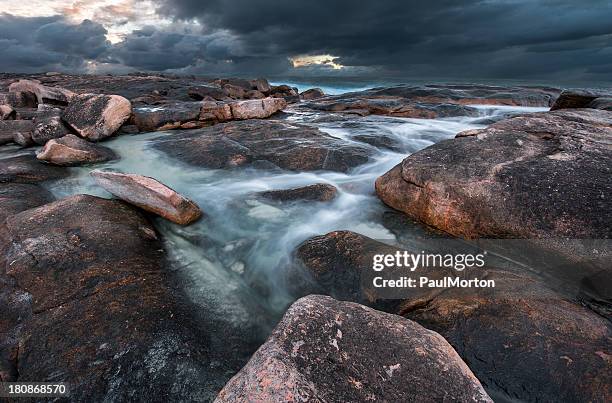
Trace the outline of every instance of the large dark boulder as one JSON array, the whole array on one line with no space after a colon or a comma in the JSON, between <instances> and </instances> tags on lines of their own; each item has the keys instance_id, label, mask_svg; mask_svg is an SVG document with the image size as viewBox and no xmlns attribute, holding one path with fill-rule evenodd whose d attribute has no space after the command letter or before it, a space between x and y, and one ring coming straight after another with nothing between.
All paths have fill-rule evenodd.
<instances>
[{"instance_id":1,"label":"large dark boulder","mask_svg":"<svg viewBox=\"0 0 612 403\"><path fill-rule=\"evenodd\" d=\"M5 224L5 219L21 212L53 201L53 195L37 184L0 183L0 304L3 308L3 312L0 316L0 382L12 382L17 380L18 374L19 335L20 325L29 319L31 315L30 300L29 294L19 289L12 278L5 275L6 258L5 253L11 243Z\"/></svg>"},{"instance_id":2,"label":"large dark boulder","mask_svg":"<svg viewBox=\"0 0 612 403\"><path fill-rule=\"evenodd\" d=\"M311 127L277 121L257 120L246 120L244 121L226 123L192 131L177 133L170 138L157 140L153 147L175 158L193 165L211 168L225 168L248 165L256 161L268 161L283 169L308 171L319 170L328 170L345 172L368 161L369 149L347 143Z\"/></svg>"},{"instance_id":3,"label":"large dark boulder","mask_svg":"<svg viewBox=\"0 0 612 403\"><path fill-rule=\"evenodd\" d=\"M501 121L484 129L459 133L458 138L440 142L410 156L376 181L376 192L383 202L422 222L457 236L470 238L479 237L527 238L575 238L608 239L612 237L612 224L611 219L612 201L608 195L612 185L611 167L612 151L608 145L612 136L612 113L593 109L580 109L530 114Z\"/></svg>"},{"instance_id":4,"label":"large dark boulder","mask_svg":"<svg viewBox=\"0 0 612 403\"><path fill-rule=\"evenodd\" d=\"M597 98L591 102L589 103L587 107L591 108L604 110L608 111L612 111L612 96L607 96L609 97L601 97Z\"/></svg>"},{"instance_id":5,"label":"large dark boulder","mask_svg":"<svg viewBox=\"0 0 612 403\"><path fill-rule=\"evenodd\" d=\"M582 90L572 90L570 91L563 91L555 101L550 110L552 111L562 109L582 108L586 108L590 107L591 102L595 100L601 96L601 94L592 91Z\"/></svg>"},{"instance_id":6,"label":"large dark boulder","mask_svg":"<svg viewBox=\"0 0 612 403\"><path fill-rule=\"evenodd\" d=\"M18 156L0 159L0 183L6 182L29 183L33 183L64 178L70 173L64 168L56 167L44 164L38 161L32 153Z\"/></svg>"},{"instance_id":7,"label":"large dark boulder","mask_svg":"<svg viewBox=\"0 0 612 403\"><path fill-rule=\"evenodd\" d=\"M382 313L354 303L340 302L328 297L313 295L299 300L292 305L267 341L254 355L246 366L226 385L215 402L259 401L266 402L289 401L358 402L367 401L410 402L436 402L445 400L479 402L492 402L478 380L449 344L438 334L399 316Z\"/></svg>"},{"instance_id":8,"label":"large dark boulder","mask_svg":"<svg viewBox=\"0 0 612 403\"><path fill-rule=\"evenodd\" d=\"M612 339L612 326L609 321L562 292L554 291L548 286L555 283L541 279L523 270L490 268L488 264L481 269L473 268L453 274L465 278L476 277L495 281L495 288L419 287L403 290L403 299L383 306L371 296L383 295L381 290L368 289L363 279L364 273L372 272L373 255L378 254L394 254L403 250L348 231L338 231L306 240L297 250L297 257L320 285L320 290L338 298L366 303L409 318L439 333L447 339L490 393L505 400L536 401L558 400L583 402L606 401L611 392L612 378L607 347ZM413 273L404 270L397 273L417 278L423 275L432 278L441 278L450 274L440 268L420 269Z\"/></svg>"},{"instance_id":9,"label":"large dark boulder","mask_svg":"<svg viewBox=\"0 0 612 403\"><path fill-rule=\"evenodd\" d=\"M19 341L19 353L15 362L18 381L66 382L69 386L71 401L135 401L146 395L169 401L198 401L211 400L219 387L219 374L227 371L222 365L210 366L206 342L179 293L175 290L169 273L164 270L165 256L156 231L142 215L125 203L83 195L77 195L14 215L6 220L6 233L10 247L4 250L7 264L3 268L18 290L29 295L30 317L21 323L16 335ZM9 312L23 307L9 304L2 309Z\"/></svg>"},{"instance_id":10,"label":"large dark boulder","mask_svg":"<svg viewBox=\"0 0 612 403\"><path fill-rule=\"evenodd\" d=\"M28 120L0 120L0 145L15 142L23 146L28 146L33 144L32 137L32 133L34 129L34 125L32 121Z\"/></svg>"},{"instance_id":11,"label":"large dark boulder","mask_svg":"<svg viewBox=\"0 0 612 403\"><path fill-rule=\"evenodd\" d=\"M287 189L282 189L259 192L258 195L262 198L273 201L280 202L305 201L331 201L337 196L337 188L332 185L324 183L318 183L297 188Z\"/></svg>"}]
</instances>

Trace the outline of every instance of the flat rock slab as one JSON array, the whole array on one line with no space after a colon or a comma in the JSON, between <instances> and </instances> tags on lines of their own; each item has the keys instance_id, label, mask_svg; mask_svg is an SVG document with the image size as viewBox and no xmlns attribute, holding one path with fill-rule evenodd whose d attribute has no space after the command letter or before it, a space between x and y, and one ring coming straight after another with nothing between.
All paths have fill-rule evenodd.
<instances>
[{"instance_id":1,"label":"flat rock slab","mask_svg":"<svg viewBox=\"0 0 612 403\"><path fill-rule=\"evenodd\" d=\"M89 140L98 141L113 135L131 116L132 111L131 102L122 96L116 95L83 94L73 97L61 116L65 122L69 125L81 136Z\"/></svg>"},{"instance_id":2,"label":"flat rock slab","mask_svg":"<svg viewBox=\"0 0 612 403\"><path fill-rule=\"evenodd\" d=\"M523 106L551 106L561 91L555 88L537 87L509 87L482 85L426 85L420 86L400 85L395 87L376 88L356 93L350 93L346 95L361 94L374 97L381 96L395 96L421 103L443 103L467 105L477 104Z\"/></svg>"},{"instance_id":3,"label":"flat rock slab","mask_svg":"<svg viewBox=\"0 0 612 403\"><path fill-rule=\"evenodd\" d=\"M134 123L138 128L142 132L158 130L162 130L179 127L182 123L198 120L201 112L202 102L173 102L160 105L141 107L134 108Z\"/></svg>"},{"instance_id":4,"label":"flat rock slab","mask_svg":"<svg viewBox=\"0 0 612 403\"><path fill-rule=\"evenodd\" d=\"M281 202L302 201L331 201L337 196L337 188L331 184L319 183L291 189L283 189L260 192L257 194L261 197L268 200Z\"/></svg>"},{"instance_id":5,"label":"flat rock slab","mask_svg":"<svg viewBox=\"0 0 612 403\"><path fill-rule=\"evenodd\" d=\"M608 239L612 237L612 199L608 196L612 185L611 165L612 113L593 109L572 109L526 115L501 121L484 129L459 133L458 138L440 142L410 156L376 181L376 192L382 201L420 221L454 235L463 237L544 238L575 238Z\"/></svg>"},{"instance_id":6,"label":"flat rock slab","mask_svg":"<svg viewBox=\"0 0 612 403\"><path fill-rule=\"evenodd\" d=\"M187 225L197 220L201 217L202 213L199 207L192 201L179 194L173 190L152 178L133 174L127 174L95 170L90 173L97 183L106 190L119 198L143 209L161 216L173 222L183 225Z\"/></svg>"},{"instance_id":7,"label":"flat rock slab","mask_svg":"<svg viewBox=\"0 0 612 403\"><path fill-rule=\"evenodd\" d=\"M340 99L332 98L327 98L321 101L316 101L305 103L300 106L307 108L329 112L338 112L354 114L362 116L372 115L380 115L411 118L424 118L428 119L463 116L479 116L478 109L466 105L443 103L438 104L434 103L419 103L399 97L385 96L379 96L372 98L355 94L355 96Z\"/></svg>"},{"instance_id":8,"label":"flat rock slab","mask_svg":"<svg viewBox=\"0 0 612 403\"><path fill-rule=\"evenodd\" d=\"M496 288L415 288L406 290L406 299L383 308L387 311L405 316L444 336L475 373L490 394L496 393L504 397L521 401L547 401L552 397L561 401L606 401L611 392L612 378L609 362L609 345L612 335L612 326L608 320L579 303L573 302L565 295L553 291L547 286L551 282L541 280L531 275L485 267L481 269L472 268L462 273L467 278L477 277L495 280ZM299 246L296 255L321 286L321 291L346 300L359 300L371 305L377 302L363 297L363 284L359 278L365 270L371 270L374 254L393 254L401 250L356 233L348 231L336 231L325 235L313 237ZM425 275L431 278L439 278L451 274L438 267L425 272L422 268L416 276Z\"/></svg>"},{"instance_id":9,"label":"flat rock slab","mask_svg":"<svg viewBox=\"0 0 612 403\"><path fill-rule=\"evenodd\" d=\"M454 401L492 402L474 375L449 344L438 334L424 328L416 323L394 315L382 313L358 304L337 301L328 297L313 295L299 300L292 305L265 344L258 350L247 364L221 391L215 402L258 401L301 401L346 402L381 401L395 402L415 400L431 402L443 401L451 396Z\"/></svg>"},{"instance_id":10,"label":"flat rock slab","mask_svg":"<svg viewBox=\"0 0 612 403\"><path fill-rule=\"evenodd\" d=\"M74 166L102 162L117 159L117 155L110 149L106 147L91 143L74 135L70 134L60 138L48 141L37 155L37 159L43 161L56 165L65 166Z\"/></svg>"},{"instance_id":11,"label":"flat rock slab","mask_svg":"<svg viewBox=\"0 0 612 403\"><path fill-rule=\"evenodd\" d=\"M327 170L346 172L352 168L367 162L371 149L347 143L315 128L302 125L276 121L262 120L248 120L237 122L231 122L191 131L178 133L169 138L157 141L153 147L173 157L192 165L210 168L228 168L249 165L256 161L267 161L283 169L304 171Z\"/></svg>"},{"instance_id":12,"label":"flat rock slab","mask_svg":"<svg viewBox=\"0 0 612 403\"><path fill-rule=\"evenodd\" d=\"M30 294L30 317L23 322L17 332L19 351L16 364L19 381L67 382L70 386L70 399L76 401L131 401L137 396L161 396L170 401L210 401L221 386L217 384L219 367L210 365L205 339L189 315L189 310L178 296L164 267L165 258L162 246L153 227L137 210L123 202L84 195L77 195L8 217L6 228L11 247L2 251L8 263L3 269L15 282L17 289ZM12 304L2 308L11 311L20 308Z\"/></svg>"},{"instance_id":13,"label":"flat rock slab","mask_svg":"<svg viewBox=\"0 0 612 403\"><path fill-rule=\"evenodd\" d=\"M35 183L50 180L62 179L70 174L65 168L51 166L44 164L37 160L33 154L27 154L18 156L0 159L0 183L6 182L29 183Z\"/></svg>"},{"instance_id":14,"label":"flat rock slab","mask_svg":"<svg viewBox=\"0 0 612 403\"><path fill-rule=\"evenodd\" d=\"M526 87L508 87L473 85L428 85L422 86L400 85L399 86L378 88L357 92L353 92L304 103L301 107L332 112L354 113L360 115L372 114L414 118L438 118L460 116L479 116L478 110L470 106L479 104L494 105L533 106L550 106L561 91L550 88Z\"/></svg>"}]
</instances>

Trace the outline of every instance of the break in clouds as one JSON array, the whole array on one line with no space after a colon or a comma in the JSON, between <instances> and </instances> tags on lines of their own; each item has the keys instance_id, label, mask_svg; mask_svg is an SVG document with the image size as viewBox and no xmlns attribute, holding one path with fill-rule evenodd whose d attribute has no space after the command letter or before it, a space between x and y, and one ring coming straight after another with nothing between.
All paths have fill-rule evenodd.
<instances>
[{"instance_id":1,"label":"break in clouds","mask_svg":"<svg viewBox=\"0 0 612 403\"><path fill-rule=\"evenodd\" d=\"M607 1L578 2L571 0L510 0L374 1L370 2L338 1L210 0L159 0L144 2L121 0L87 14L87 7L95 7L95 1L78 1L66 9L55 8L56 14L39 16L36 9L9 11L0 15L0 71L32 72L53 70L79 72L127 72L137 70L201 74L326 75L437 78L499 78L600 81L611 81L612 66L612 5ZM75 15L89 15L89 19L74 21ZM148 18L140 18L146 10Z\"/></svg>"}]
</instances>

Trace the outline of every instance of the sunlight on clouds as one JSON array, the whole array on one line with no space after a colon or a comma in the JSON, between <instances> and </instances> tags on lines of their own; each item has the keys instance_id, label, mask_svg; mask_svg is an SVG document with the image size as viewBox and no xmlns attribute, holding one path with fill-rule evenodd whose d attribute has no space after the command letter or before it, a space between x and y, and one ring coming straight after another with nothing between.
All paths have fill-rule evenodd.
<instances>
[{"instance_id":1,"label":"sunlight on clouds","mask_svg":"<svg viewBox=\"0 0 612 403\"><path fill-rule=\"evenodd\" d=\"M337 57L330 55L309 55L305 56L297 56L289 59L293 65L294 68L313 66L317 65L328 66L335 70L339 70L345 67L344 66L335 62L337 59Z\"/></svg>"},{"instance_id":2,"label":"sunlight on clouds","mask_svg":"<svg viewBox=\"0 0 612 403\"><path fill-rule=\"evenodd\" d=\"M172 21L161 17L156 14L155 4L150 0L44 0L32 0L20 4L14 0L4 11L10 14L27 17L61 15L71 22L77 24L86 18L101 24L107 29L107 39L112 43L117 43L123 40L128 33L148 25L161 26L171 25Z\"/></svg>"}]
</instances>

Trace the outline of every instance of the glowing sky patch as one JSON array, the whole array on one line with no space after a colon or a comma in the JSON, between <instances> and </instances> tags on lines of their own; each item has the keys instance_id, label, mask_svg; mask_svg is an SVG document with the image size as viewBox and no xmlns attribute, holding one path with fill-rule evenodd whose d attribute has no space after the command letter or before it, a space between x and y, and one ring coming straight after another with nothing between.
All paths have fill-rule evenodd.
<instances>
[{"instance_id":1,"label":"glowing sky patch","mask_svg":"<svg viewBox=\"0 0 612 403\"><path fill-rule=\"evenodd\" d=\"M298 56L290 58L291 63L292 63L294 68L306 67L320 65L325 66L329 66L335 70L339 70L345 67L344 66L335 62L337 59L337 57L330 55L308 55L304 56Z\"/></svg>"},{"instance_id":2,"label":"glowing sky patch","mask_svg":"<svg viewBox=\"0 0 612 403\"><path fill-rule=\"evenodd\" d=\"M99 23L107 29L107 39L112 43L117 43L123 40L125 36L134 30L149 26L163 27L168 26L173 22L169 19L162 18L157 14L155 6L151 0L39 0L32 0L27 2L12 1L4 11L17 16L30 17L61 15L72 23L77 24L86 19Z\"/></svg>"}]
</instances>

